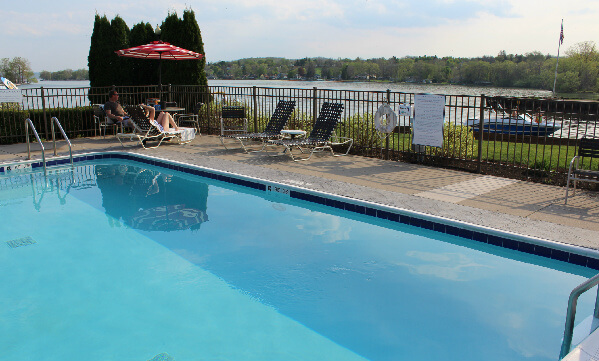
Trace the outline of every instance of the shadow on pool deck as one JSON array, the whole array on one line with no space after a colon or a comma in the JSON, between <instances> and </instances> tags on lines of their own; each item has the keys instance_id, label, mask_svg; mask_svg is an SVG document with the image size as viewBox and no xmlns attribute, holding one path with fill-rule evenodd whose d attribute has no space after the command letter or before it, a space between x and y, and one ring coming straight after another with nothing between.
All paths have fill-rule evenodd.
<instances>
[{"instance_id":1,"label":"shadow on pool deck","mask_svg":"<svg viewBox=\"0 0 599 361\"><path fill-rule=\"evenodd\" d=\"M444 169L355 156L339 157L334 158L324 154L305 162L294 162L287 156L271 157L263 153L246 154L238 150L226 150L220 144L218 137L203 135L187 145L162 144L159 148L146 150L139 147L123 148L113 136L73 139L73 153L103 151L129 151L236 173L369 201L485 226L551 240L599 249L599 194L587 191L579 192L564 205L564 188ZM22 144L0 146L0 163L27 159L26 146ZM68 155L68 148L63 140L58 143L58 156ZM35 160L41 158L40 145L32 144L32 156ZM47 159L53 156L52 142L45 144Z\"/></svg>"}]
</instances>

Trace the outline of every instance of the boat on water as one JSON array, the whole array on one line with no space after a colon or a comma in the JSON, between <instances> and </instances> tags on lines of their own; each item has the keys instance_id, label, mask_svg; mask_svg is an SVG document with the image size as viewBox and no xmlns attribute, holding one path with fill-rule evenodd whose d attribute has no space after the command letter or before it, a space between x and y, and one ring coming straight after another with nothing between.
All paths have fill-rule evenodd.
<instances>
[{"instance_id":1,"label":"boat on water","mask_svg":"<svg viewBox=\"0 0 599 361\"><path fill-rule=\"evenodd\" d=\"M483 132L489 133L515 135L540 136L547 136L562 128L560 123L549 121L542 120L538 121L531 119L526 119L521 116L511 116L507 117L501 117L484 119L483 126ZM480 132L480 119L469 119L467 122L467 126L471 127L474 132Z\"/></svg>"},{"instance_id":2,"label":"boat on water","mask_svg":"<svg viewBox=\"0 0 599 361\"><path fill-rule=\"evenodd\" d=\"M17 86L8 79L3 77L0 77L0 89L18 89Z\"/></svg>"}]
</instances>

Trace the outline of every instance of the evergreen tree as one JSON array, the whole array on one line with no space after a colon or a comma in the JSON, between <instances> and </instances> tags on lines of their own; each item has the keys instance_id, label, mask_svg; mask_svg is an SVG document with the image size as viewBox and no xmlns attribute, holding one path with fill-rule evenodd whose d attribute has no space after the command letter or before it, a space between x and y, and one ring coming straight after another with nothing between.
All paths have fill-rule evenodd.
<instances>
[{"instance_id":1,"label":"evergreen tree","mask_svg":"<svg viewBox=\"0 0 599 361\"><path fill-rule=\"evenodd\" d=\"M204 55L204 46L201 35L200 29L195 18L195 13L190 9L186 9L183 13L183 18L179 19L175 13L170 13L162 24L162 40L179 47L199 53ZM163 61L162 68L162 84L191 85L207 85L207 80L204 69L206 61L204 56L199 60Z\"/></svg>"},{"instance_id":2,"label":"evergreen tree","mask_svg":"<svg viewBox=\"0 0 599 361\"><path fill-rule=\"evenodd\" d=\"M152 60L133 58L131 58L130 81L130 85L150 85L157 84L158 80L158 62ZM147 44L158 39L158 37L149 23L140 22L131 29L129 42L131 47L133 47Z\"/></svg>"},{"instance_id":3,"label":"evergreen tree","mask_svg":"<svg viewBox=\"0 0 599 361\"><path fill-rule=\"evenodd\" d=\"M117 16L110 23L105 15L101 17L96 13L94 27L92 34L88 62L90 82L90 86L96 87L127 84L131 80L128 71L131 66L128 60L117 55L115 51L120 49L127 48L129 43L128 39L130 31L123 19Z\"/></svg>"},{"instance_id":4,"label":"evergreen tree","mask_svg":"<svg viewBox=\"0 0 599 361\"><path fill-rule=\"evenodd\" d=\"M115 52L117 50L129 48L129 41L130 31L124 20L118 15L111 21L111 31L109 41L112 48L107 57L110 70L108 75L111 85L129 85L131 81L130 69L134 66L131 58L118 56Z\"/></svg>"},{"instance_id":5,"label":"evergreen tree","mask_svg":"<svg viewBox=\"0 0 599 361\"><path fill-rule=\"evenodd\" d=\"M150 60L124 57L119 57L114 51L130 47L149 43L155 40L159 40L150 24L141 22L130 31L122 17L116 16L110 23L106 17L96 14L88 59L90 86L95 87L118 85L149 85L158 84L159 79L158 72L159 62ZM175 13L169 13L167 17L162 24L162 40L183 48L204 54L204 49L199 27L196 21L194 12L190 9L186 9L183 14L183 19L179 19ZM162 61L162 84L189 85L208 85L205 73L205 58L198 60Z\"/></svg>"},{"instance_id":6,"label":"evergreen tree","mask_svg":"<svg viewBox=\"0 0 599 361\"><path fill-rule=\"evenodd\" d=\"M112 47L109 42L111 30L110 22L108 20L105 15L101 17L96 13L95 18L93 31L91 37L91 41L88 59L88 64L90 84L91 87L96 87L112 85L107 77L110 70L109 64L106 60L112 49Z\"/></svg>"},{"instance_id":7,"label":"evergreen tree","mask_svg":"<svg viewBox=\"0 0 599 361\"><path fill-rule=\"evenodd\" d=\"M178 18L177 14L174 12L168 14L168 15L161 25L161 40L180 47L185 48L181 43L182 41L182 21ZM187 60L180 61L162 60L161 68L162 77L161 77L163 86L169 84L180 84L177 82L179 66L179 63L186 62Z\"/></svg>"},{"instance_id":8,"label":"evergreen tree","mask_svg":"<svg viewBox=\"0 0 599 361\"><path fill-rule=\"evenodd\" d=\"M194 11L190 9L184 11L183 16L182 31L186 36L181 46L197 53L202 54L202 58L198 60L188 61L182 62L182 66L183 70L180 74L182 75L179 84L183 84L202 85L207 86L207 79L205 73L205 67L206 61L205 57L204 44L202 40L201 32L196 20ZM186 80L185 78L185 74L189 74Z\"/></svg>"}]
</instances>

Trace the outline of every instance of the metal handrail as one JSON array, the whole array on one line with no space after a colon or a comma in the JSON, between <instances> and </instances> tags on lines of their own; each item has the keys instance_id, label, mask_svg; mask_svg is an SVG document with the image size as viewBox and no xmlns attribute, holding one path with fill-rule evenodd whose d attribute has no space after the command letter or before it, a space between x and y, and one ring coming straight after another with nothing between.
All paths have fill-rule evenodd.
<instances>
[{"instance_id":1,"label":"metal handrail","mask_svg":"<svg viewBox=\"0 0 599 361\"><path fill-rule=\"evenodd\" d=\"M44 175L47 175L46 161L45 154L45 150L42 142L32 122L28 117L25 121L25 127L26 139L28 158L26 159L30 160L31 159L30 150L29 131L29 127L30 125L36 138L41 147L42 155L43 167L44 171Z\"/></svg>"},{"instance_id":2,"label":"metal handrail","mask_svg":"<svg viewBox=\"0 0 599 361\"><path fill-rule=\"evenodd\" d=\"M52 138L54 150L54 155L57 155L56 141L55 138L54 123L58 124L59 129L67 143L69 147L69 154L71 166L73 166L72 146L71 143L62 127L59 121L56 117L52 117L51 120L51 128Z\"/></svg>"},{"instance_id":3,"label":"metal handrail","mask_svg":"<svg viewBox=\"0 0 599 361\"><path fill-rule=\"evenodd\" d=\"M584 282L572 290L568 302L568 306L563 341L559 358L560 360L566 356L570 351L573 335L574 325L577 303L579 296L593 287L599 284L599 274L598 274ZM599 319L599 289L595 304L595 308L592 316Z\"/></svg>"}]
</instances>

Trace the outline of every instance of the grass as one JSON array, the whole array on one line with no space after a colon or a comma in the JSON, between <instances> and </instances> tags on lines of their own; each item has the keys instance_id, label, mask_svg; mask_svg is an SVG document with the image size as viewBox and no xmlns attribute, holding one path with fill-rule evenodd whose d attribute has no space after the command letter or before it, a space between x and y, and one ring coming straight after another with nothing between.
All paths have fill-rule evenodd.
<instances>
[{"instance_id":1,"label":"grass","mask_svg":"<svg viewBox=\"0 0 599 361\"><path fill-rule=\"evenodd\" d=\"M531 144L502 141L488 141L484 140L482 143L482 160L488 162L493 162L512 165L510 166L524 167L536 170L551 171L564 171L568 169L571 160L576 154L576 146ZM396 150L405 151L411 150L411 134L399 134L395 133L390 136L389 147ZM472 155L465 157L460 157L463 159L476 160L478 156L478 139L473 142L466 143L463 147L468 147L468 153ZM599 170L599 159L581 159L581 168ZM457 149L453 157L464 152ZM379 143L382 148L385 144L384 141ZM432 150L426 149L428 154ZM453 156L450 152L447 156Z\"/></svg>"}]
</instances>

